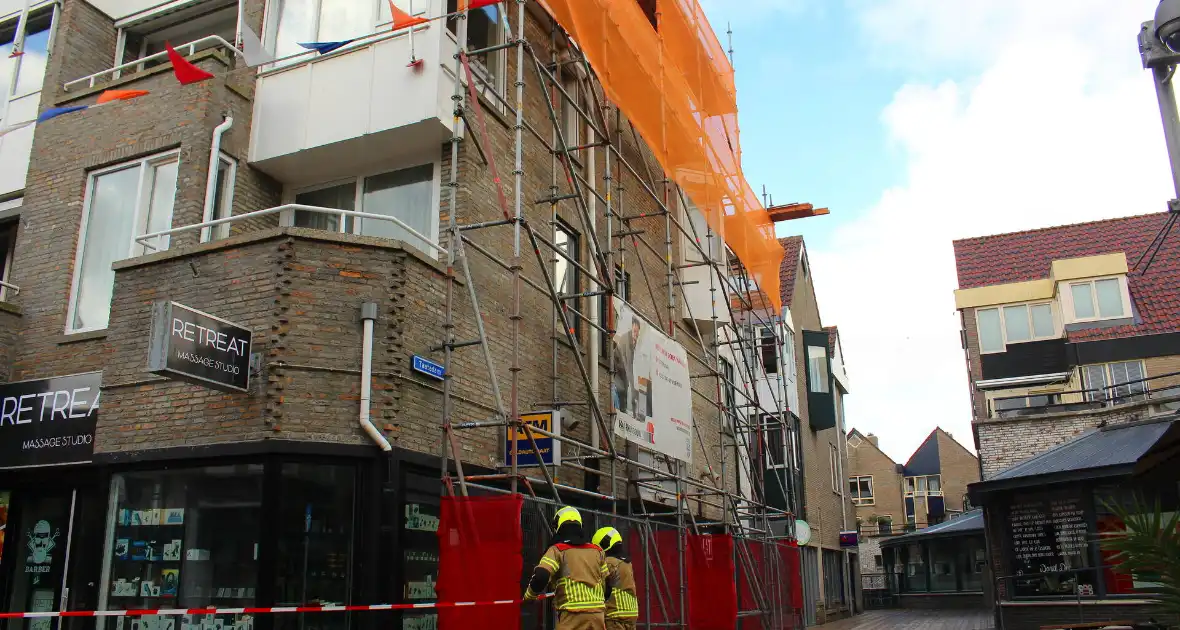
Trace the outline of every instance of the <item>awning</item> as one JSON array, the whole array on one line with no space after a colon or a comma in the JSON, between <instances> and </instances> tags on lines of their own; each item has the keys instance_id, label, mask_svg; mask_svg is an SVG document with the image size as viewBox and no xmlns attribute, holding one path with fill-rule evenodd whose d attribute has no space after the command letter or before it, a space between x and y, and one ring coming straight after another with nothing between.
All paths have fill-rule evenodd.
<instances>
[{"instance_id":1,"label":"awning","mask_svg":"<svg viewBox=\"0 0 1180 630\"><path fill-rule=\"evenodd\" d=\"M1175 415L1164 418L1135 422L1093 429L1071 440L1004 470L988 480L970 484L969 492L973 502L983 504L986 495L997 491L1018 489L1051 484L1131 475L1142 471L1141 461L1149 461L1148 455L1171 449L1180 442L1180 428Z\"/></svg>"},{"instance_id":2,"label":"awning","mask_svg":"<svg viewBox=\"0 0 1180 630\"><path fill-rule=\"evenodd\" d=\"M981 509L976 509L967 512L960 516L915 532L899 536L881 540L882 547L906 544L914 544L933 539L962 536L977 534L982 534L984 527L983 514Z\"/></svg>"}]
</instances>

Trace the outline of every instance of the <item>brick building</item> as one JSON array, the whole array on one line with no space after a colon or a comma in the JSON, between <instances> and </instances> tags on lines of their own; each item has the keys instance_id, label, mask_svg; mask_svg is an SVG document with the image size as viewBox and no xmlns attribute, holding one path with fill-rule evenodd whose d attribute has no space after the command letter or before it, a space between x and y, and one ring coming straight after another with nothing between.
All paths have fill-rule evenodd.
<instances>
[{"instance_id":1,"label":"brick building","mask_svg":"<svg viewBox=\"0 0 1180 630\"><path fill-rule=\"evenodd\" d=\"M496 4L467 16L473 90L456 89L454 56L461 21L440 19L394 33L386 1L372 0L363 11L339 11L330 0L314 3L119 0L35 2L27 12L12 0L0 4L0 24L20 31L24 55L0 55L11 78L0 141L0 399L0 511L10 522L0 561L0 593L6 610L34 611L426 601L434 598L440 476L499 474L509 457L502 405L510 390L520 411L559 411L550 428L581 442L553 472L561 500L596 509L616 497L623 513L654 513L657 526L691 520L728 532L757 515L788 537L795 532L789 506L804 503L784 461L822 483L805 501L825 563L849 514L828 448L839 444L837 371L825 353L804 354L806 332L791 340L792 366L824 380L826 431L781 420L782 408L751 395L766 378L764 361L743 350L751 321L766 321L773 341L780 322L776 313L733 314L721 286L750 285L723 270L744 267L685 194L659 172L652 151L598 84L551 16L529 1L522 27ZM599 433L598 410L612 404L612 296L627 301L637 327L674 340L685 352L692 428L680 459ZM436 627L431 613L316 618L221 615L216 625L335 628L390 623L417 630ZM160 339L173 337L179 307L196 371L179 378ZM168 42L213 78L180 86L161 51ZM799 325L823 334L800 247ZM530 229L519 258L499 195L517 198ZM275 57L264 66L248 67L233 44L239 25ZM20 126L51 109L93 105L114 88L148 94ZM762 478L781 476L778 512L756 507ZM607 444L630 457L614 489L614 463L589 449ZM301 49L299 42L359 39L325 55ZM455 10L455 0L429 0L415 9L433 17ZM537 515L527 513L526 542L535 546L547 536ZM632 400L652 414L652 378ZM22 545L38 537L53 553L26 557ZM515 47L504 27L522 28L527 46ZM63 625L90 629L95 621L71 618ZM443 422L464 425L444 441ZM540 469L527 472L541 495ZM447 365L442 376L420 358ZM800 407L811 397L800 378ZM122 617L100 624L123 630ZM179 630L201 627L186 616ZM504 490L503 478L481 483Z\"/></svg>"},{"instance_id":2,"label":"brick building","mask_svg":"<svg viewBox=\"0 0 1180 630\"><path fill-rule=\"evenodd\" d=\"M959 288L955 294L963 325L963 345L969 369L975 443L979 453L983 482L972 485L971 496L984 507L991 564L997 580L997 610L1007 628L1023 628L1076 617L1077 598L1085 600L1090 620L1146 618L1151 610L1134 604L1137 587L1112 572L1108 556L1091 541L1117 524L1103 507L1105 501L1123 501L1139 490L1158 496L1166 505L1174 505L1174 473L1143 477L1154 465L1155 452L1171 440L1170 426L1180 406L1180 245L1174 237L1156 240L1169 217L1166 212L955 241ZM1135 466L1133 475L1127 467L1146 458L1154 461ZM1029 599L1047 600L1032 608L1025 605Z\"/></svg>"}]
</instances>

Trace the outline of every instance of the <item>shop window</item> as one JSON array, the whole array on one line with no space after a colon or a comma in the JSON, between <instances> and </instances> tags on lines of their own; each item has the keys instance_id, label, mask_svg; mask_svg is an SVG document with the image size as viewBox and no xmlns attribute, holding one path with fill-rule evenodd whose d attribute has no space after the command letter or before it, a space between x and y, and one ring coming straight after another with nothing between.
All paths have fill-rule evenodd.
<instances>
[{"instance_id":1,"label":"shop window","mask_svg":"<svg viewBox=\"0 0 1180 630\"><path fill-rule=\"evenodd\" d=\"M426 164L374 175L352 178L342 182L302 190L295 195L295 203L309 206L362 212L395 217L420 234L430 239L436 238L438 211L434 198L434 164ZM348 217L342 222L338 215L308 210L295 210L294 226L399 240L432 256L436 253L403 227L388 220Z\"/></svg>"},{"instance_id":2,"label":"shop window","mask_svg":"<svg viewBox=\"0 0 1180 630\"><path fill-rule=\"evenodd\" d=\"M13 99L41 91L44 80L54 13L52 8L30 13L26 21L22 55L11 57L17 35L18 17L13 18L0 25L0 85L5 89L12 88L11 95ZM15 73L15 83L11 80Z\"/></svg>"},{"instance_id":3,"label":"shop window","mask_svg":"<svg viewBox=\"0 0 1180 630\"><path fill-rule=\"evenodd\" d=\"M321 605L348 605L352 584L352 553L355 482L355 469L351 466L338 466L286 463L281 466L279 490L279 514L275 606ZM295 616L277 616L274 621L275 630L342 630L348 627L348 615L301 615Z\"/></svg>"},{"instance_id":4,"label":"shop window","mask_svg":"<svg viewBox=\"0 0 1180 630\"><path fill-rule=\"evenodd\" d=\"M115 261L169 248L169 237L152 239L150 249L133 240L139 235L171 229L179 162L179 153L173 151L94 172L90 175L86 192L69 307L67 332L80 332L107 328L114 282L112 265Z\"/></svg>"},{"instance_id":5,"label":"shop window","mask_svg":"<svg viewBox=\"0 0 1180 630\"><path fill-rule=\"evenodd\" d=\"M1125 512L1133 513L1136 507L1145 505L1153 514L1158 503L1161 523L1167 523L1180 508L1177 487L1168 487L1162 486L1153 488L1151 499L1147 501L1139 497L1137 506L1135 492L1124 487L1110 486L1097 488L1094 492L1094 503L1096 514L1096 525L1099 538L1126 530L1126 525L1110 507L1120 504ZM1102 579L1106 595L1129 595L1151 593L1160 587L1153 575L1136 574L1118 571L1116 553L1099 546L1102 569Z\"/></svg>"},{"instance_id":6,"label":"shop window","mask_svg":"<svg viewBox=\"0 0 1180 630\"><path fill-rule=\"evenodd\" d=\"M962 545L963 563L960 569L962 573L961 582L961 590L965 592L978 592L983 590L983 575L987 565L985 544L983 538L971 537Z\"/></svg>"},{"instance_id":7,"label":"shop window","mask_svg":"<svg viewBox=\"0 0 1180 630\"><path fill-rule=\"evenodd\" d=\"M170 42L184 55L190 54L190 48L182 46L212 36L217 36L230 45L235 44L237 17L237 5L219 1L196 3L188 8L126 26L121 31L123 56L118 64L126 63L164 52L166 42ZM169 63L165 56L134 66L135 71ZM223 45L211 39L193 47L192 52L215 48Z\"/></svg>"},{"instance_id":8,"label":"shop window","mask_svg":"<svg viewBox=\"0 0 1180 630\"><path fill-rule=\"evenodd\" d=\"M112 477L106 546L100 590L100 609L114 610L172 608L244 607L255 606L257 597L259 537L261 532L263 469L262 465L234 465L187 469L117 474ZM186 615L175 619L175 630L249 629L253 624L249 615ZM152 618L137 620L120 617L105 622L108 630L141 630L146 627L165 627Z\"/></svg>"},{"instance_id":9,"label":"shop window","mask_svg":"<svg viewBox=\"0 0 1180 630\"><path fill-rule=\"evenodd\" d=\"M437 477L414 473L407 473L405 478L400 519L401 531L402 598L407 603L426 603L436 601L435 587L438 579L439 559L439 548L437 537L440 516L439 481ZM401 626L404 630L432 630L437 628L437 613L433 612L405 613Z\"/></svg>"},{"instance_id":10,"label":"shop window","mask_svg":"<svg viewBox=\"0 0 1180 630\"><path fill-rule=\"evenodd\" d=\"M930 592L945 592L958 590L958 557L961 541L934 540L927 543L930 547Z\"/></svg>"},{"instance_id":11,"label":"shop window","mask_svg":"<svg viewBox=\"0 0 1180 630\"><path fill-rule=\"evenodd\" d=\"M905 592L928 592L928 580L926 559L924 546L918 544L909 544L903 550L903 555L905 567Z\"/></svg>"},{"instance_id":12,"label":"shop window","mask_svg":"<svg viewBox=\"0 0 1180 630\"><path fill-rule=\"evenodd\" d=\"M580 298L565 298L579 293L580 277L578 267L570 261L580 261L580 235L567 224L559 220L555 226L554 243L559 253L554 252L553 280L559 298L573 311L580 312ZM581 336L581 319L574 313L560 313L559 317L564 316L569 326L576 336Z\"/></svg>"},{"instance_id":13,"label":"shop window","mask_svg":"<svg viewBox=\"0 0 1180 630\"><path fill-rule=\"evenodd\" d=\"M15 249L18 222L12 221L0 225L0 284L0 302L5 301L15 295L14 290L7 286L10 276Z\"/></svg>"}]
</instances>

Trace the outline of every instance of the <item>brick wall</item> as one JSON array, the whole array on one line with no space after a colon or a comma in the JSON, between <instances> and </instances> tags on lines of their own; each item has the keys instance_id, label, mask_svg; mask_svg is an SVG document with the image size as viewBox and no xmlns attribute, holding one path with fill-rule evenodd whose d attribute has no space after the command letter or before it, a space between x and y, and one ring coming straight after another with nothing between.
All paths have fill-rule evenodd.
<instances>
[{"instance_id":1,"label":"brick wall","mask_svg":"<svg viewBox=\"0 0 1180 630\"><path fill-rule=\"evenodd\" d=\"M950 434L938 428L937 435L939 451L941 482L944 498L944 504L947 510L964 511L964 499L969 484L980 480L979 460L963 446Z\"/></svg>"},{"instance_id":2,"label":"brick wall","mask_svg":"<svg viewBox=\"0 0 1180 630\"><path fill-rule=\"evenodd\" d=\"M873 504L855 506L856 517L863 523L864 531L877 531L877 525L871 522L873 517L888 515L899 528L905 521L902 475L897 470L897 464L869 440L862 439L859 446L848 446L848 477L868 475L873 476Z\"/></svg>"},{"instance_id":3,"label":"brick wall","mask_svg":"<svg viewBox=\"0 0 1180 630\"><path fill-rule=\"evenodd\" d=\"M12 355L18 342L21 323L19 309L4 302L0 302L0 382L8 381L11 368Z\"/></svg>"}]
</instances>

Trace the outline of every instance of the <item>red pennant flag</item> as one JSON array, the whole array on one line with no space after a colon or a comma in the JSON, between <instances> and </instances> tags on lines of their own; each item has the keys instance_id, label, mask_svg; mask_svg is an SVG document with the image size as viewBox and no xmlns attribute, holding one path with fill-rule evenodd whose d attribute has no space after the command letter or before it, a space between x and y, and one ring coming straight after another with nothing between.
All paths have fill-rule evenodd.
<instances>
[{"instance_id":1,"label":"red pennant flag","mask_svg":"<svg viewBox=\"0 0 1180 630\"><path fill-rule=\"evenodd\" d=\"M476 9L502 2L502 0L468 0L468 2L460 2L459 11Z\"/></svg>"},{"instance_id":2,"label":"red pennant flag","mask_svg":"<svg viewBox=\"0 0 1180 630\"><path fill-rule=\"evenodd\" d=\"M399 9L393 2L393 0L388 0L389 5L392 17L392 25L391 30L397 30L429 22L426 18L413 16Z\"/></svg>"},{"instance_id":3,"label":"red pennant flag","mask_svg":"<svg viewBox=\"0 0 1180 630\"><path fill-rule=\"evenodd\" d=\"M186 85L208 79L214 76L210 73L197 67L182 57L170 44L166 42L166 46L167 54L173 66L174 74L181 85Z\"/></svg>"},{"instance_id":4,"label":"red pennant flag","mask_svg":"<svg viewBox=\"0 0 1180 630\"><path fill-rule=\"evenodd\" d=\"M118 100L127 100L150 94L145 90L106 90L99 95L96 104L102 104Z\"/></svg>"}]
</instances>

